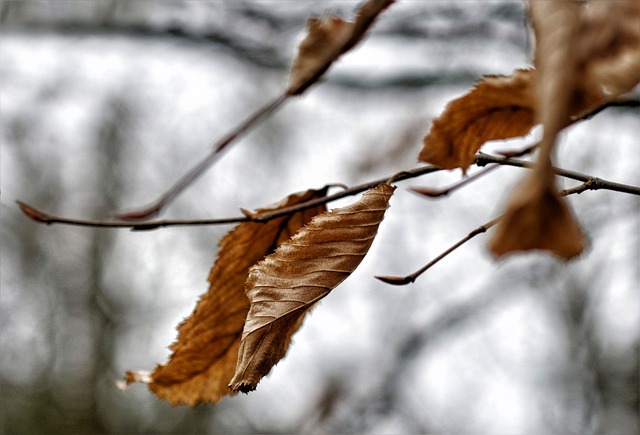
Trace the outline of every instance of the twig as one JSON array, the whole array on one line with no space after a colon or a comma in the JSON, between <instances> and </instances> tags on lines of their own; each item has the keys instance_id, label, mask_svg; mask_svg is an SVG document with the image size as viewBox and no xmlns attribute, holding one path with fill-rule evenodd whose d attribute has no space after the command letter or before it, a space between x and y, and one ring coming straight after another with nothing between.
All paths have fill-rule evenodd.
<instances>
[{"instance_id":1,"label":"twig","mask_svg":"<svg viewBox=\"0 0 640 435\"><path fill-rule=\"evenodd\" d=\"M161 227L180 226L217 225L224 224L237 223L251 220L247 217L226 218L218 219L186 220L159 220L139 223L135 223L124 221L107 221L76 219L57 216L42 211L21 201L17 201L19 207L25 215L35 221L48 225L56 224L61 224L77 226L103 228L126 228L135 231L139 231L156 229Z\"/></svg>"},{"instance_id":2,"label":"twig","mask_svg":"<svg viewBox=\"0 0 640 435\"><path fill-rule=\"evenodd\" d=\"M412 191L418 194L433 198L445 196L456 190L469 184L479 178L487 174L504 165L504 162L498 163L476 173L454 184L442 189L422 188L411 188ZM537 146L537 144L535 144L520 150L511 150L500 152L501 156L505 159L510 160L514 158L524 156L532 152ZM476 163L479 166L486 166L484 165L480 165Z\"/></svg>"},{"instance_id":3,"label":"twig","mask_svg":"<svg viewBox=\"0 0 640 435\"><path fill-rule=\"evenodd\" d=\"M614 107L631 108L635 108L640 107L640 100L631 98L619 98L614 100L606 102L606 103L580 116L577 120L586 120L591 118L608 108Z\"/></svg>"},{"instance_id":4,"label":"twig","mask_svg":"<svg viewBox=\"0 0 640 435\"><path fill-rule=\"evenodd\" d=\"M398 276L376 276L376 278L388 284L395 285L404 285L415 282L417 278L444 258L469 241L478 235L482 234L495 225L501 220L502 216L498 216L468 233L468 234L418 270L408 275L402 277ZM596 190L601 189L621 191L617 189L612 189L609 182L598 178L592 177L581 184L572 188L566 189L559 192L560 196L567 196L573 194L579 194L587 190ZM634 187L638 192L633 194L640 194L640 188ZM624 192L628 194L633 192Z\"/></svg>"},{"instance_id":5,"label":"twig","mask_svg":"<svg viewBox=\"0 0 640 435\"><path fill-rule=\"evenodd\" d=\"M467 242L478 235L483 233L500 221L500 217L497 217L473 230L463 238L450 247L417 271L404 277L390 276L376 276L374 277L388 284L395 285L405 285L414 282L420 275Z\"/></svg>"},{"instance_id":6,"label":"twig","mask_svg":"<svg viewBox=\"0 0 640 435\"><path fill-rule=\"evenodd\" d=\"M595 190L600 189L616 191L636 195L640 195L640 187L615 182L597 178L590 175L557 167L553 167L555 174L560 176L578 181L587 182L591 180L598 180L596 189L590 188L586 190ZM476 155L476 165L481 166L491 163L497 163L503 165L532 169L536 163L523 160L494 156L480 152Z\"/></svg>"},{"instance_id":7,"label":"twig","mask_svg":"<svg viewBox=\"0 0 640 435\"><path fill-rule=\"evenodd\" d=\"M418 187L410 188L411 191L420 195L432 198L436 198L446 196L452 192L469 184L481 177L501 167L500 163L485 168L464 179L445 188L428 188Z\"/></svg>"},{"instance_id":8,"label":"twig","mask_svg":"<svg viewBox=\"0 0 640 435\"><path fill-rule=\"evenodd\" d=\"M168 204L208 169L219 157L224 150L235 140L275 112L284 104L288 97L285 93L278 97L260 109L225 136L213 145L212 151L202 160L182 177L167 191L162 196L149 206L142 209L116 215L115 217L122 220L143 220L157 215Z\"/></svg>"},{"instance_id":9,"label":"twig","mask_svg":"<svg viewBox=\"0 0 640 435\"><path fill-rule=\"evenodd\" d=\"M216 162L221 152L229 146L234 140L254 127L274 113L291 97L300 95L320 79L337 59L356 45L363 37L375 20L394 0L369 0L360 7L349 37L337 46L329 47L335 52L331 55L320 59L315 59L310 62L303 60L304 67L296 69L299 64L300 58L294 59L292 73L298 71L293 82L289 81L287 88L281 95L259 110L213 146L213 150L201 161L181 178L165 193L157 200L149 206L142 209L116 215L118 219L133 221L141 221L155 216L178 195L183 191ZM316 44L317 34L311 45Z\"/></svg>"},{"instance_id":10,"label":"twig","mask_svg":"<svg viewBox=\"0 0 640 435\"><path fill-rule=\"evenodd\" d=\"M44 212L18 200L19 207L27 216L35 221L49 225L58 223L69 225L105 228L126 228L136 231L152 230L163 227L182 226L205 226L238 223L250 221L263 222L279 217L357 194L390 180L397 182L443 170L434 166L424 166L401 172L348 188L334 194L270 212L248 216L214 219L180 220L160 220L144 222L116 221L102 221L67 218ZM555 168L557 175L585 182L584 187L580 186L573 189L583 189L572 193L580 193L585 190L611 190L640 196L640 187L617 183L580 173L559 168ZM517 167L530 168L533 163L509 158L497 157L479 153L477 159L477 165L482 166L489 163L496 163L500 165L508 165Z\"/></svg>"},{"instance_id":11,"label":"twig","mask_svg":"<svg viewBox=\"0 0 640 435\"><path fill-rule=\"evenodd\" d=\"M109 228L126 228L136 231L150 230L162 227L179 226L191 226L214 225L237 223L250 221L263 222L286 215L360 193L387 181L392 178L396 181L400 181L442 170L433 166L424 166L410 170L398 172L390 177L386 177L351 187L330 195L267 213L246 215L241 217L214 219L184 220L160 220L136 223L128 221L102 221L67 218L44 212L21 201L17 201L20 208L27 216L35 221L49 225L54 224L61 224L90 227ZM346 187L340 184L332 184L331 186Z\"/></svg>"}]
</instances>

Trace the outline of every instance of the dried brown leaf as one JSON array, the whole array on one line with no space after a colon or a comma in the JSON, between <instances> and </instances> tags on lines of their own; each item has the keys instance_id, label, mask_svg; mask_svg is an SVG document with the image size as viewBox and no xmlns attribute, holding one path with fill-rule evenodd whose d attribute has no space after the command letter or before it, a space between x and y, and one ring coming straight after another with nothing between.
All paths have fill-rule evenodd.
<instances>
[{"instance_id":1,"label":"dried brown leaf","mask_svg":"<svg viewBox=\"0 0 640 435\"><path fill-rule=\"evenodd\" d=\"M171 347L173 352L167 365L158 365L151 375L139 376L139 372L128 372L125 379L127 383L139 381L146 382L155 394L173 404L187 404L192 406L204 402L218 402L224 395L232 393L227 386L235 370L243 327L251 304L243 289L250 267L274 251L277 245L288 239L315 215L326 210L324 204L291 215L271 220L265 223L247 222L239 224L221 240L218 257L209 275L210 288L200 299L193 313L178 326L178 340ZM290 195L278 204L257 211L269 212L325 196L327 188Z\"/></svg>"},{"instance_id":2,"label":"dried brown leaf","mask_svg":"<svg viewBox=\"0 0 640 435\"><path fill-rule=\"evenodd\" d=\"M634 87L640 80L640 1L635 0L606 2L530 1L532 21L536 37L535 65L536 121L545 126L540 146L541 152L535 169L513 193L503 219L490 245L491 251L498 255L525 250L536 249L548 250L565 259L570 259L581 252L585 244L581 229L570 207L558 194L551 168L552 156L558 133L581 114L592 110Z\"/></svg>"},{"instance_id":3,"label":"dried brown leaf","mask_svg":"<svg viewBox=\"0 0 640 435\"><path fill-rule=\"evenodd\" d=\"M640 0L574 2L570 1L531 1L530 5L533 28L536 36L535 64L537 72L535 81L537 105L536 119L545 127L541 146L542 151L541 160L545 160L550 153L546 148L553 148L557 133L579 115L586 113L630 90L640 82Z\"/></svg>"},{"instance_id":4,"label":"dried brown leaf","mask_svg":"<svg viewBox=\"0 0 640 435\"><path fill-rule=\"evenodd\" d=\"M318 301L324 297L354 271L369 250L395 187L386 184L382 184L365 192L361 199L350 205L317 216L290 239L281 244L273 254L251 268L246 285L246 292L251 305L243 333L236 373L230 383L232 390L247 392L254 389L258 383L285 354L292 335L299 324L302 316Z\"/></svg>"},{"instance_id":5,"label":"dried brown leaf","mask_svg":"<svg viewBox=\"0 0 640 435\"><path fill-rule=\"evenodd\" d=\"M629 91L640 82L640 0L618 0L616 1L591 1L586 5L581 5L578 35L573 45L580 75L580 85L586 93L598 93L603 91L609 100L619 95Z\"/></svg>"},{"instance_id":6,"label":"dried brown leaf","mask_svg":"<svg viewBox=\"0 0 640 435\"><path fill-rule=\"evenodd\" d=\"M579 86L578 65L571 44L577 36L581 5L575 2L565 1L531 1L530 5L533 25L536 35L536 48L535 55L536 73L535 77L536 121L544 126L537 166L512 193L506 210L489 245L489 249L498 256L520 251L535 250L547 250L567 260L579 254L584 246L584 240L578 224L569 207L559 195L555 186L555 176L552 170L552 154L558 132L571 122L571 112L585 105L586 99Z\"/></svg>"},{"instance_id":7,"label":"dried brown leaf","mask_svg":"<svg viewBox=\"0 0 640 435\"><path fill-rule=\"evenodd\" d=\"M368 0L359 10L356 19L352 23L333 16L326 16L322 18L310 18L307 23L308 29L308 34L298 47L298 53L292 65L287 86L287 95L299 95L315 82L326 72L333 62L359 42L380 13L396 0Z\"/></svg>"},{"instance_id":8,"label":"dried brown leaf","mask_svg":"<svg viewBox=\"0 0 640 435\"><path fill-rule=\"evenodd\" d=\"M418 159L446 169L462 168L464 172L473 163L475 154L486 141L504 139L525 135L532 127L534 115L535 103L532 83L534 72L530 70L517 70L510 76L488 76L478 83L473 90L463 96L452 101L448 104L441 116L434 120L430 130L423 140L424 145Z\"/></svg>"},{"instance_id":9,"label":"dried brown leaf","mask_svg":"<svg viewBox=\"0 0 640 435\"><path fill-rule=\"evenodd\" d=\"M560 195L556 187L553 174L547 177L532 173L515 189L504 214L489 245L490 252L499 257L511 253L522 251L539 250L549 251L562 258L568 260L580 254L585 247L585 240L582 232L569 206ZM545 183L540 183L541 178Z\"/></svg>"},{"instance_id":10,"label":"dried brown leaf","mask_svg":"<svg viewBox=\"0 0 640 435\"><path fill-rule=\"evenodd\" d=\"M531 1L532 22L536 36L535 70L519 70L509 77L487 77L467 94L449 103L441 116L434 121L419 156L420 160L448 169L461 168L465 171L473 161L475 153L489 140L503 139L525 135L535 123L543 123L547 137L554 138L559 130L637 85L640 79L640 1L634 0L576 2L572 1Z\"/></svg>"}]
</instances>

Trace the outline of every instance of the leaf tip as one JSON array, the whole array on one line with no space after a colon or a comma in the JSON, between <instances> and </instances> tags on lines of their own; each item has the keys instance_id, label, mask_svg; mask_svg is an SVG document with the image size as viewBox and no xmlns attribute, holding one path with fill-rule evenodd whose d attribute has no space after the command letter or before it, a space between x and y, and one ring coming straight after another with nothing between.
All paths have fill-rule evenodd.
<instances>
[{"instance_id":1,"label":"leaf tip","mask_svg":"<svg viewBox=\"0 0 640 435\"><path fill-rule=\"evenodd\" d=\"M510 201L498 227L489 244L489 250L495 257L499 258L508 254L526 251L545 251L553 253L558 257L568 261L582 253L586 244L582 230L568 203L561 198L555 186L553 175L546 178L540 177L531 174L512 194Z\"/></svg>"},{"instance_id":2,"label":"leaf tip","mask_svg":"<svg viewBox=\"0 0 640 435\"><path fill-rule=\"evenodd\" d=\"M235 393L240 392L247 394L252 391L256 390L256 385L251 384L246 382L242 382L238 383L233 383L229 384L229 388Z\"/></svg>"}]
</instances>

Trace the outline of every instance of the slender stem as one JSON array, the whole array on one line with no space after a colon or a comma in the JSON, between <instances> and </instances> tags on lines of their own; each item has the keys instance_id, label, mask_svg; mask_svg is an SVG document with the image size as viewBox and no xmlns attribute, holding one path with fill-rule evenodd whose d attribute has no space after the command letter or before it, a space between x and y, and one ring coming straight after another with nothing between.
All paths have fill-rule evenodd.
<instances>
[{"instance_id":1,"label":"slender stem","mask_svg":"<svg viewBox=\"0 0 640 435\"><path fill-rule=\"evenodd\" d=\"M388 284L395 285L404 285L412 283L422 274L460 247L478 235L482 234L495 225L501 220L502 216L499 216L493 219L469 232L466 236L451 246L421 268L411 274L404 276L376 276L376 278ZM572 188L566 189L559 192L560 196L567 196L573 194L579 194L587 190L607 189L609 182L593 177L581 184ZM639 192L634 194L640 194L640 188L636 188Z\"/></svg>"},{"instance_id":2,"label":"slender stem","mask_svg":"<svg viewBox=\"0 0 640 435\"><path fill-rule=\"evenodd\" d=\"M240 217L213 219L185 220L162 220L134 223L127 221L102 221L67 218L44 212L18 200L19 208L32 220L49 225L58 223L69 225L106 228L126 228L137 231L150 230L162 227L179 226L196 226L238 223L250 221L263 222L279 217L357 194L376 186L389 180L400 181L439 171L442 169L432 166L425 166L414 169L399 172L390 177L385 177L348 188L334 194L270 212L261 214L252 214L248 212L244 216ZM330 186L347 187L341 184L331 184Z\"/></svg>"},{"instance_id":3,"label":"slender stem","mask_svg":"<svg viewBox=\"0 0 640 435\"><path fill-rule=\"evenodd\" d=\"M361 184L325 197L316 199L285 208L262 214L255 216L254 220L261 221L265 221L296 212L322 204L330 202L363 192L380 184L385 183L391 180L395 182L401 181L434 172L441 171L441 169L434 166L425 166L421 167L399 172L389 177L385 177Z\"/></svg>"},{"instance_id":4,"label":"slender stem","mask_svg":"<svg viewBox=\"0 0 640 435\"><path fill-rule=\"evenodd\" d=\"M227 135L214 144L211 152L195 166L179 179L175 184L153 203L145 208L117 215L115 217L124 220L143 220L154 216L161 212L163 208L171 202L183 191L212 166L226 148L235 140L255 126L264 119L272 114L282 106L289 96L284 93L257 111L234 129Z\"/></svg>"},{"instance_id":5,"label":"slender stem","mask_svg":"<svg viewBox=\"0 0 640 435\"><path fill-rule=\"evenodd\" d=\"M150 230L163 227L178 226L196 226L230 224L250 221L263 222L279 217L357 194L383 183L391 181L396 182L414 178L431 173L441 171L441 169L434 166L423 166L409 170L401 171L391 176L381 178L354 186L333 194L271 212L248 216L214 219L180 220L161 220L133 223L129 221L102 221L67 218L44 212L22 202L18 201L19 207L27 216L35 221L49 225L54 223L79 226L107 228L127 228L137 231ZM640 187L617 183L605 180L585 174L560 168L554 168L557 175L585 182L585 187L577 186L575 193L580 193L585 190L609 190L636 195L640 195ZM483 166L489 163L526 168L531 168L533 163L514 159L492 156L479 152L476 161L477 166Z\"/></svg>"},{"instance_id":6,"label":"slender stem","mask_svg":"<svg viewBox=\"0 0 640 435\"><path fill-rule=\"evenodd\" d=\"M405 285L413 282L422 274L461 246L463 245L476 236L485 232L490 228L499 222L501 217L497 217L486 223L474 229L463 238L451 246L424 266L413 273L403 277L389 276L376 276L376 278L388 284L395 285Z\"/></svg>"},{"instance_id":7,"label":"slender stem","mask_svg":"<svg viewBox=\"0 0 640 435\"><path fill-rule=\"evenodd\" d=\"M552 167L555 174L560 176L578 181L586 182L590 180L599 180L597 189L591 188L587 190L594 190L598 189L609 190L636 195L640 195L640 187L615 182L601 179L583 173L556 167ZM480 152L476 157L476 163L479 167L491 163L497 163L503 165L511 166L530 169L534 169L535 163L523 160L494 156Z\"/></svg>"},{"instance_id":8,"label":"slender stem","mask_svg":"<svg viewBox=\"0 0 640 435\"><path fill-rule=\"evenodd\" d=\"M449 186L441 189L415 187L410 189L411 191L423 196L434 198L446 196L452 192L471 183L481 177L502 166L498 164L495 164L479 171L470 176L464 178L460 181Z\"/></svg>"},{"instance_id":9,"label":"slender stem","mask_svg":"<svg viewBox=\"0 0 640 435\"><path fill-rule=\"evenodd\" d=\"M505 162L495 162L498 163L494 165L477 172L469 177L463 178L463 180L441 189L421 188L411 188L412 191L418 194L433 198L445 196L454 191L471 183L477 179L491 172L500 167ZM505 160L507 161L517 157L521 157L530 153L537 147L537 144L518 150L511 150L500 153ZM476 161L476 166L484 166L488 163L481 165Z\"/></svg>"},{"instance_id":10,"label":"slender stem","mask_svg":"<svg viewBox=\"0 0 640 435\"><path fill-rule=\"evenodd\" d=\"M33 220L47 225L60 224L88 227L107 228L127 228L135 231L150 230L162 227L175 226L186 226L215 225L244 222L251 220L247 217L242 217L215 219L189 220L159 220L139 223L135 223L124 221L107 221L76 219L62 217L47 213L37 209L21 201L17 201L19 207L23 213Z\"/></svg>"},{"instance_id":11,"label":"slender stem","mask_svg":"<svg viewBox=\"0 0 640 435\"><path fill-rule=\"evenodd\" d=\"M338 57L351 49L358 43L380 13L382 13L394 0L370 0L359 9L354 29L349 37L334 55L326 59L317 66L317 70L302 81L287 89L277 98L259 110L213 146L213 150L208 155L181 178L167 191L151 205L141 209L117 215L115 217L123 220L140 221L156 216L166 206L216 162L222 151L241 135L254 127L281 107L289 97L302 94L308 88L320 79ZM294 65L299 60L295 59Z\"/></svg>"}]
</instances>

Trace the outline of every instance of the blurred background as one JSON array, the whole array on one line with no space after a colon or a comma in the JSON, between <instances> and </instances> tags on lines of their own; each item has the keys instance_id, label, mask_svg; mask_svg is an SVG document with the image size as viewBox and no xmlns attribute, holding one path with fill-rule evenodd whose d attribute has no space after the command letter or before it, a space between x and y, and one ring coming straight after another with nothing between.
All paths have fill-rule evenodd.
<instances>
[{"instance_id":1,"label":"blurred background","mask_svg":"<svg viewBox=\"0 0 640 435\"><path fill-rule=\"evenodd\" d=\"M460 179L459 171L435 174L400 183L378 237L362 265L310 313L285 357L252 393L195 408L173 407L159 400L140 384L120 392L114 385L128 369L150 369L167 360L176 325L193 310L217 253L217 242L231 227L166 228L147 232L40 225L23 217L14 203L19 199L48 212L69 217L99 219L152 202L207 152L214 141L282 91L296 45L303 36L307 16L331 11L350 18L358 4L351 1L4 1L1 7L0 73L2 220L0 367L2 430L6 434L103 433L229 433L634 434L639 432L640 272L640 200L634 196L605 191L586 192L570 199L591 242L587 253L566 265L545 254L518 256L496 263L486 251L484 236L474 239L409 286L391 287L373 279L374 275L408 275L500 211L506 194L523 174L521 169L505 167L445 199L429 201L408 193L408 186L444 186ZM464 94L483 74L505 74L530 64L531 36L526 29L526 3L518 1L400 1L383 14L364 43L338 61L324 80L234 145L215 166L172 205L162 217L183 219L239 216L239 207L252 209L268 205L293 192L335 183L358 184L416 166L422 137L449 100ZM640 185L640 115L637 108L612 108L566 130L557 165L618 182ZM488 145L488 150L522 146L513 141Z\"/></svg>"}]
</instances>

